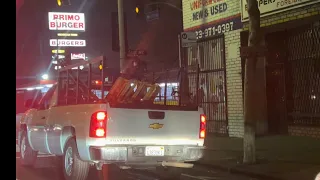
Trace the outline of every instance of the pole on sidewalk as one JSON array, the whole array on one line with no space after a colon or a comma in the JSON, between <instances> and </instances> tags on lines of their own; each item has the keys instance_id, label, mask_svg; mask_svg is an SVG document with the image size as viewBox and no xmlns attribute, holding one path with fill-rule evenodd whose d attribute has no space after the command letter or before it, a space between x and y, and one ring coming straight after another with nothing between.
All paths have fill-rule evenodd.
<instances>
[{"instance_id":1,"label":"pole on sidewalk","mask_svg":"<svg viewBox=\"0 0 320 180\"><path fill-rule=\"evenodd\" d=\"M123 0L117 0L118 4L118 16L119 32L119 36L120 60L120 72L123 72L125 67L125 56L126 58L125 49L125 42L124 25L124 19L123 4Z\"/></svg>"},{"instance_id":2,"label":"pole on sidewalk","mask_svg":"<svg viewBox=\"0 0 320 180\"><path fill-rule=\"evenodd\" d=\"M178 44L179 48L178 46L179 53L178 51L179 59L179 65L180 69L182 66L181 53L181 38L179 33L178 36Z\"/></svg>"}]
</instances>

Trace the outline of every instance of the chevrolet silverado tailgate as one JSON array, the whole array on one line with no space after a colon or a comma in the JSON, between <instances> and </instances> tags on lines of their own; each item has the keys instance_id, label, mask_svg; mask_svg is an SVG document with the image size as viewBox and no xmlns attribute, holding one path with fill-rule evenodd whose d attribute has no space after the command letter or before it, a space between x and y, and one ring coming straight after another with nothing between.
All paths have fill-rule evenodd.
<instances>
[{"instance_id":1,"label":"chevrolet silverado tailgate","mask_svg":"<svg viewBox=\"0 0 320 180\"><path fill-rule=\"evenodd\" d=\"M116 108L107 107L107 114L108 118L107 127L107 135L106 139L108 144L132 144L155 145L203 145L203 139L199 139L200 123L200 116L203 112L201 108L194 110L174 110L166 109L168 110L144 109Z\"/></svg>"}]
</instances>

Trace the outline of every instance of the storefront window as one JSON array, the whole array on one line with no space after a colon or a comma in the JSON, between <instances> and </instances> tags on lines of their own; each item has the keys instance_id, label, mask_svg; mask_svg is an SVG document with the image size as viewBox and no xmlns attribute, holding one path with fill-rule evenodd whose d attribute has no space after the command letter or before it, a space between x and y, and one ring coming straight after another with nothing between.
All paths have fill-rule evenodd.
<instances>
[{"instance_id":1,"label":"storefront window","mask_svg":"<svg viewBox=\"0 0 320 180\"><path fill-rule=\"evenodd\" d=\"M102 99L102 95L101 90L90 90L100 99ZM108 93L108 91L104 91L104 95L105 97Z\"/></svg>"},{"instance_id":2,"label":"storefront window","mask_svg":"<svg viewBox=\"0 0 320 180\"><path fill-rule=\"evenodd\" d=\"M161 91L155 99L155 102L164 102L165 96L166 96L166 99L167 103L174 105L175 104L179 104L177 103L179 99L178 97L179 97L178 93L179 83L172 82L174 83L167 83L166 95L165 94L165 83L160 83L159 86L161 87ZM169 101L175 101L176 103L171 102Z\"/></svg>"}]
</instances>

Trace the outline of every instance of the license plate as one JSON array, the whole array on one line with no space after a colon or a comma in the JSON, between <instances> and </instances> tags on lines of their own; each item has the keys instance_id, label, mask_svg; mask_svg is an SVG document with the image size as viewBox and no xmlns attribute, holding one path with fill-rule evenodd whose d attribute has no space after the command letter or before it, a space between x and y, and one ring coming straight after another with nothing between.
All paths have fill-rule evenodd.
<instances>
[{"instance_id":1,"label":"license plate","mask_svg":"<svg viewBox=\"0 0 320 180\"><path fill-rule=\"evenodd\" d=\"M162 146L147 146L145 150L145 155L148 156L164 156L164 147Z\"/></svg>"}]
</instances>

